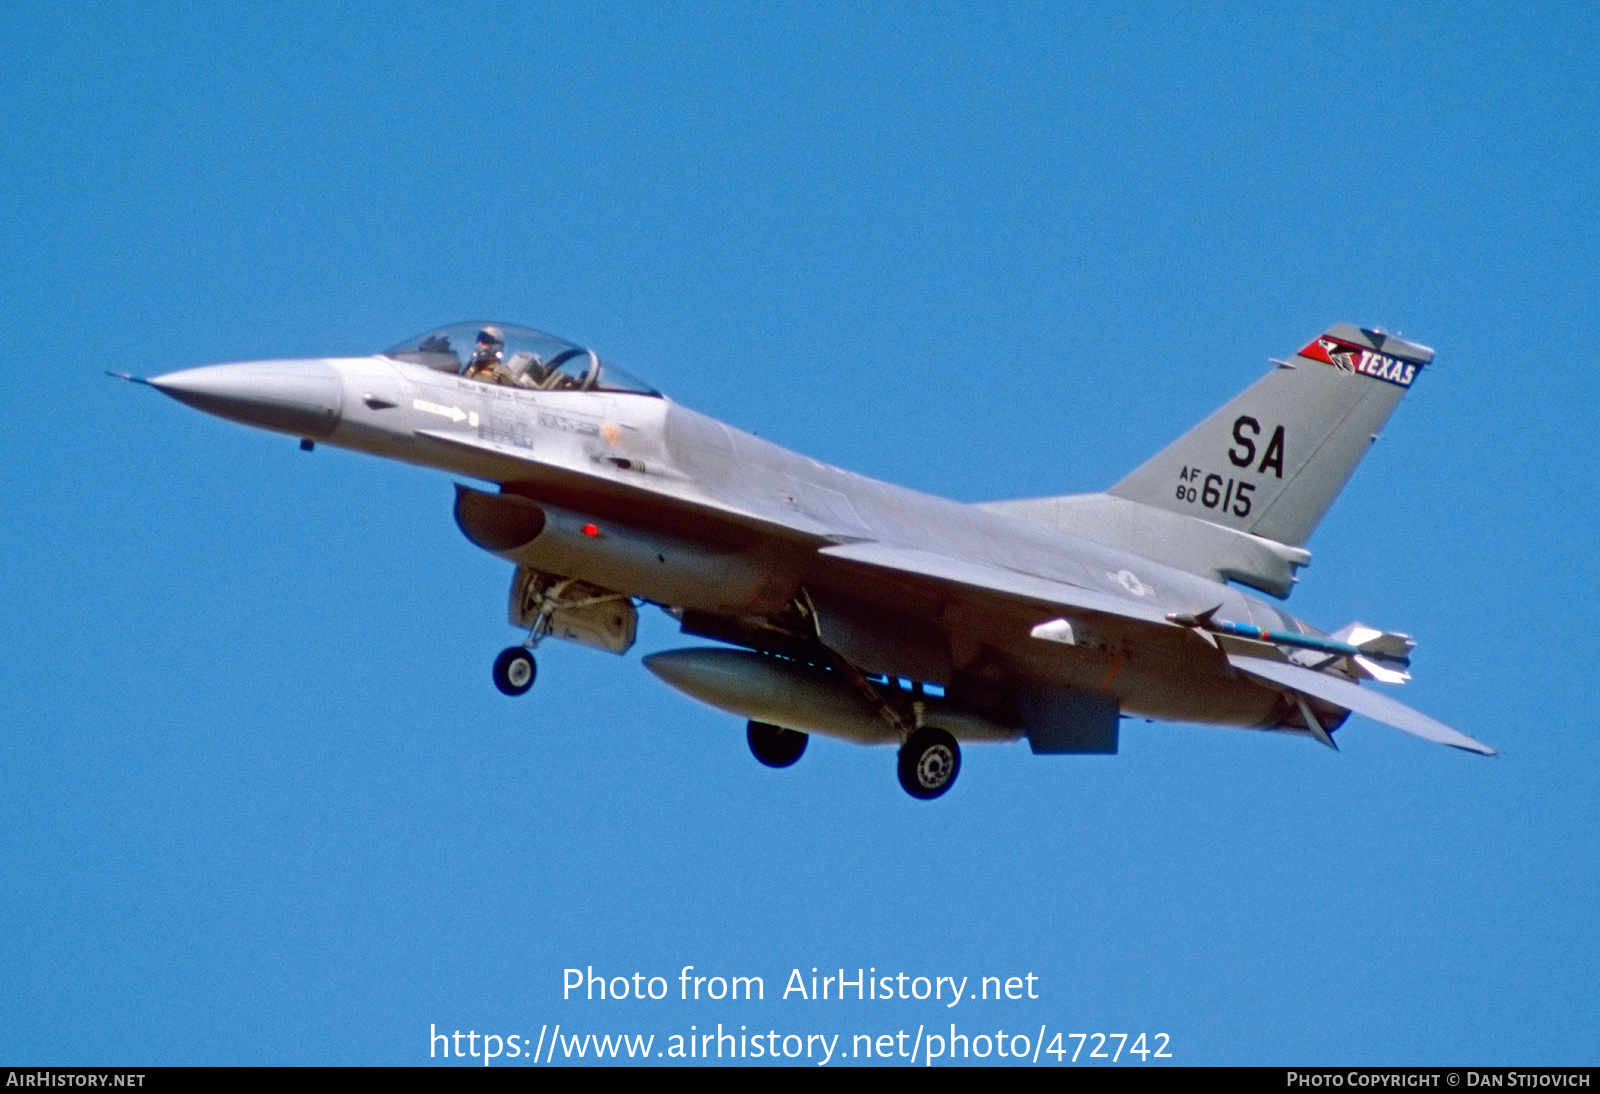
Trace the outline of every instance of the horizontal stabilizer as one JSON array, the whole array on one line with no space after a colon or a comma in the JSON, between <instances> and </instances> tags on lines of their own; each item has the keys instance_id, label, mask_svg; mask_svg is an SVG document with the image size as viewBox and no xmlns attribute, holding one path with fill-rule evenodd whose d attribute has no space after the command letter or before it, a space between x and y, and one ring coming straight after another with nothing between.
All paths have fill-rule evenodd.
<instances>
[{"instance_id":1,"label":"horizontal stabilizer","mask_svg":"<svg viewBox=\"0 0 1600 1094\"><path fill-rule=\"evenodd\" d=\"M1231 665L1242 673L1301 694L1323 700L1427 740L1486 755L1496 755L1495 750L1381 693L1363 688L1354 682L1289 663L1230 652L1228 658Z\"/></svg>"}]
</instances>

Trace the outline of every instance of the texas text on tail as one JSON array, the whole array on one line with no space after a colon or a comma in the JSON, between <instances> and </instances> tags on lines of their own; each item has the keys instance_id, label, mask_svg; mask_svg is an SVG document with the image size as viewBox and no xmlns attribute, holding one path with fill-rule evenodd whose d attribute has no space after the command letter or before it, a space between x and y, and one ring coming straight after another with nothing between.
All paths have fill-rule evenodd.
<instances>
[{"instance_id":1,"label":"texas text on tail","mask_svg":"<svg viewBox=\"0 0 1600 1094\"><path fill-rule=\"evenodd\" d=\"M1302 734L1327 744L1352 711L1436 742L1491 755L1493 750L1360 683L1406 681L1411 639L1355 622L1328 636L1237 587L1285 598L1310 557L1304 544L1433 351L1380 332L1337 324L1105 493L967 505L900 488L816 462L673 403L583 348L543 333L502 324L456 324L371 356L221 365L173 373L147 381L173 398L217 415L299 437L425 465L496 485L496 492L457 485L455 518L470 542L516 565L509 614L528 639L500 654L493 675L502 692L521 695L534 682L533 646L551 636L622 654L633 645L639 603L660 605L691 635L726 643L650 654L643 663L673 688L747 720L747 741L759 761L778 768L798 761L811 734L899 747L899 779L913 797L936 798L954 783L964 741L1028 741L1034 753L1115 753L1124 715Z\"/></svg>"}]
</instances>

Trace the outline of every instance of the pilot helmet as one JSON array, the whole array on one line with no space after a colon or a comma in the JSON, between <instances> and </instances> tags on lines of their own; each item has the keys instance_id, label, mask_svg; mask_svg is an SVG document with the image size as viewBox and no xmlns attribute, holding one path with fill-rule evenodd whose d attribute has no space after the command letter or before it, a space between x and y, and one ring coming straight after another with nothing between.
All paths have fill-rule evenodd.
<instances>
[{"instance_id":1,"label":"pilot helmet","mask_svg":"<svg viewBox=\"0 0 1600 1094\"><path fill-rule=\"evenodd\" d=\"M495 326L486 326L479 331L476 341L476 345L469 366L477 371L492 365L498 366L503 354L504 340L502 330Z\"/></svg>"}]
</instances>

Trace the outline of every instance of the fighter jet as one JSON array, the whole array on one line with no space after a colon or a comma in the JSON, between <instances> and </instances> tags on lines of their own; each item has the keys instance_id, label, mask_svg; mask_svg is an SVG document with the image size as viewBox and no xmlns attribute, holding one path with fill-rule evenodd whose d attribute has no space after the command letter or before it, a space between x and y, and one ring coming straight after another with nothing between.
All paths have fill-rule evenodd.
<instances>
[{"instance_id":1,"label":"fighter jet","mask_svg":"<svg viewBox=\"0 0 1600 1094\"><path fill-rule=\"evenodd\" d=\"M958 778L962 743L1027 741L1035 754L1115 754L1122 718L1170 720L1302 735L1328 746L1352 711L1428 740L1491 756L1494 750L1364 685L1406 682L1413 640L1355 621L1328 635L1240 588L1286 599L1311 556L1304 545L1433 351L1376 329L1336 324L1105 492L966 505L871 479L802 456L677 404L583 347L535 330L492 322L445 326L372 356L224 364L169 373L140 382L218 417L295 436L307 451L322 443L443 470L481 485L456 485L454 518L469 542L513 564L509 618L527 637L495 659L493 681L508 696L527 692L535 680L534 646L554 637L622 655L635 644L638 607L655 604L677 620L684 634L720 643L649 654L643 664L671 687L745 720L748 746L758 761L780 769L798 761L812 734L897 748L899 782L914 799L939 798Z\"/></svg>"}]
</instances>

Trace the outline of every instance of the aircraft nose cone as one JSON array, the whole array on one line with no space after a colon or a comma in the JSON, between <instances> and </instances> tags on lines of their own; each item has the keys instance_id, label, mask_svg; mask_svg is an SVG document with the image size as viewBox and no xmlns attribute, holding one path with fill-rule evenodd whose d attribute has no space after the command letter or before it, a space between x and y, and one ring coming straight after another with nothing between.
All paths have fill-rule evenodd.
<instances>
[{"instance_id":1,"label":"aircraft nose cone","mask_svg":"<svg viewBox=\"0 0 1600 1094\"><path fill-rule=\"evenodd\" d=\"M323 360L290 360L218 365L178 371L149 379L148 383L182 403L229 420L307 438L326 438L338 423L342 407L342 384L334 367Z\"/></svg>"}]
</instances>

